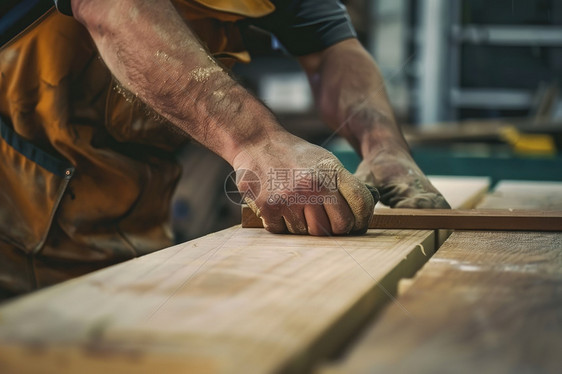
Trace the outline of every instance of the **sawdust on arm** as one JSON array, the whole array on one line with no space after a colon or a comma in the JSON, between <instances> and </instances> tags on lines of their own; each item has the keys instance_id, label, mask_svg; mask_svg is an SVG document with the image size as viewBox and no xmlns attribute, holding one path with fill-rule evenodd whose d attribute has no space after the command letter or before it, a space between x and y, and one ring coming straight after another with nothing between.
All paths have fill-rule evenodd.
<instances>
[{"instance_id":1,"label":"sawdust on arm","mask_svg":"<svg viewBox=\"0 0 562 374\"><path fill-rule=\"evenodd\" d=\"M169 0L72 0L74 16L88 29L104 61L123 87L173 125L223 158L237 170L251 170L265 183L271 170L316 170L327 163L336 165L340 184L336 190L298 192L294 190L281 191L283 199L271 200L271 192L264 188L259 196L255 196L249 204L263 218L266 229L276 233L286 232L318 235L341 234L365 231L374 207L374 202L366 187L344 169L332 154L286 132L267 108L230 77L209 54L176 11ZM237 185L242 192L247 192L252 185L241 179ZM318 196L332 203L328 204L318 203ZM304 203L289 204L290 199L298 199Z\"/></svg>"}]
</instances>

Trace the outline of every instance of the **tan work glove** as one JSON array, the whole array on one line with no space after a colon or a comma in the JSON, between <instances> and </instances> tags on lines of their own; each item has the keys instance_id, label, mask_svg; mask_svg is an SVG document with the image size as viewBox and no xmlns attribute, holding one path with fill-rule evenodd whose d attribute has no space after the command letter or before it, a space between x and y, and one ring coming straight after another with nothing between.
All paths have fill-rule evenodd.
<instances>
[{"instance_id":1,"label":"tan work glove","mask_svg":"<svg viewBox=\"0 0 562 374\"><path fill-rule=\"evenodd\" d=\"M377 188L380 194L380 199L382 203L394 208L451 208L442 195L430 182L407 151L401 150L395 150L389 151L385 150L378 153L373 157L368 157L361 162L355 174L358 179Z\"/></svg>"},{"instance_id":2,"label":"tan work glove","mask_svg":"<svg viewBox=\"0 0 562 374\"><path fill-rule=\"evenodd\" d=\"M290 134L281 134L275 142L269 142L246 149L237 156L232 165L237 172L237 183L239 191L245 195L246 202L262 220L266 229L273 233L285 233L319 235L327 235L360 234L366 232L369 222L374 210L374 198L364 184L345 169L333 154L323 148L311 144Z\"/></svg>"}]
</instances>

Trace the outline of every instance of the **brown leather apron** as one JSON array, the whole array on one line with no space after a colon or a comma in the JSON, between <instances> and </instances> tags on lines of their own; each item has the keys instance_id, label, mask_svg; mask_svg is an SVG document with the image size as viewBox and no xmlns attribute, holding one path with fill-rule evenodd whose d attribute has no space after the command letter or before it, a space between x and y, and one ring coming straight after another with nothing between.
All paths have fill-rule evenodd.
<instances>
[{"instance_id":1,"label":"brown leather apron","mask_svg":"<svg viewBox=\"0 0 562 374\"><path fill-rule=\"evenodd\" d=\"M2 120L0 142L0 296L22 293L52 284L171 245L172 235L169 224L170 201L181 170L175 160L174 151L188 139L181 139L162 120L150 115L144 106L124 96L102 61L86 29L72 18L52 10L0 49L0 116ZM260 17L274 11L273 5L268 0L177 0L174 5L214 55L229 66L234 60L248 61L249 57L242 44L235 22L245 17Z\"/></svg>"}]
</instances>

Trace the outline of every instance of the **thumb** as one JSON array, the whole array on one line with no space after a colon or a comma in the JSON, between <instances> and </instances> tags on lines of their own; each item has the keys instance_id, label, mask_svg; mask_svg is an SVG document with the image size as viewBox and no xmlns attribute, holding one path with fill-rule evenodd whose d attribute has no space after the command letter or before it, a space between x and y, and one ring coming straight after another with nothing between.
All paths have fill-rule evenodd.
<instances>
[{"instance_id":1,"label":"thumb","mask_svg":"<svg viewBox=\"0 0 562 374\"><path fill-rule=\"evenodd\" d=\"M376 201L370 191L364 183L359 180L346 170L343 170L339 173L341 182L339 189L340 194L344 197L352 211L355 218L355 223L351 232L353 234L362 234L366 232L373 213Z\"/></svg>"},{"instance_id":2,"label":"thumb","mask_svg":"<svg viewBox=\"0 0 562 374\"><path fill-rule=\"evenodd\" d=\"M373 213L375 202L373 196L365 184L355 177L348 171L343 166L337 159L325 159L318 164L318 168L325 170L335 170L337 174L338 191L346 201L354 216L354 224L352 229L352 233L359 234L366 232L369 223Z\"/></svg>"}]
</instances>

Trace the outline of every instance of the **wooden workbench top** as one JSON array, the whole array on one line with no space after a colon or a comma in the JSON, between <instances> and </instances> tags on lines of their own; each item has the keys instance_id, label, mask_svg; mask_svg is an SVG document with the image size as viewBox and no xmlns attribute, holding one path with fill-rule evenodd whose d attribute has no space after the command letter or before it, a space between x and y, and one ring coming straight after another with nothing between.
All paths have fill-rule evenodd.
<instances>
[{"instance_id":1,"label":"wooden workbench top","mask_svg":"<svg viewBox=\"0 0 562 374\"><path fill-rule=\"evenodd\" d=\"M420 276L429 264L423 266L447 235L444 230L369 230L366 236L326 238L270 234L260 229L242 229L238 226L111 267L16 300L0 307L0 372L44 372L48 373L101 372L231 373L262 372L305 372L321 367L326 371L355 372L380 367L393 371L393 362L379 362L383 356L369 355L372 339L354 341L357 336L378 336L379 319L369 326L368 322L385 304L390 306L382 317L385 321L390 312L397 322L420 321L433 337L447 321L417 319L418 308L410 305L405 295L437 286L442 298L426 306L438 308L438 316L446 316L461 307L475 307L484 293L476 293L469 303L457 303L456 287L462 287L464 274L454 278L455 271L463 271L462 265L441 274L454 277L446 283L434 270L431 281L417 291L416 281L401 297L395 297L399 279L412 276L421 268ZM509 292L509 278L491 277L503 262L513 264L505 249L496 254L487 244L492 237L500 243L515 240L524 243L523 237L478 236L455 239L456 232L446 243L450 249L443 253L452 264L450 250L463 256L468 271L473 260L465 254L473 241L480 262L493 261L487 268L489 279L496 281L498 296ZM456 320L460 331L472 331L471 322L500 323L502 318L487 317L489 313L499 316L515 298L490 296L481 306ZM454 179L453 199L445 186L436 183L455 207L470 208L486 188L487 180L464 182ZM432 368L442 372L438 355L439 343L458 344L462 341L439 339L424 347L423 334L397 326L403 339L413 338L411 345L430 353L437 362ZM506 351L520 352L520 348L504 330L498 328L489 338L514 347ZM523 264L527 257L540 264L553 256L547 251L540 255L522 252L518 259ZM533 308L514 308L509 321L517 321ZM557 245L559 239L544 239L542 234L535 234L543 248ZM349 346L349 353L341 361L329 362L329 357ZM544 312L554 332L561 327L551 312ZM397 358L410 354L400 340L396 340ZM558 278L554 278L550 295L557 295L560 285ZM490 368L500 364L492 360L484 363ZM413 359L410 368L425 363ZM439 266L443 269L443 261L434 256ZM480 273L472 272L475 282ZM414 305L426 305L422 299ZM447 352L456 352L452 345Z\"/></svg>"},{"instance_id":2,"label":"wooden workbench top","mask_svg":"<svg viewBox=\"0 0 562 374\"><path fill-rule=\"evenodd\" d=\"M560 350L562 342L562 232L488 232L460 231L453 233L408 285L406 291L397 298L398 303L391 305L376 322L364 329L362 338L350 348L345 358L325 366L321 374L346 373L386 373L390 372L441 373L560 373L562 369ZM515 182L500 182L494 192L486 197L478 207L504 209L562 209L562 183ZM402 312L403 308L409 311L407 317Z\"/></svg>"}]
</instances>

